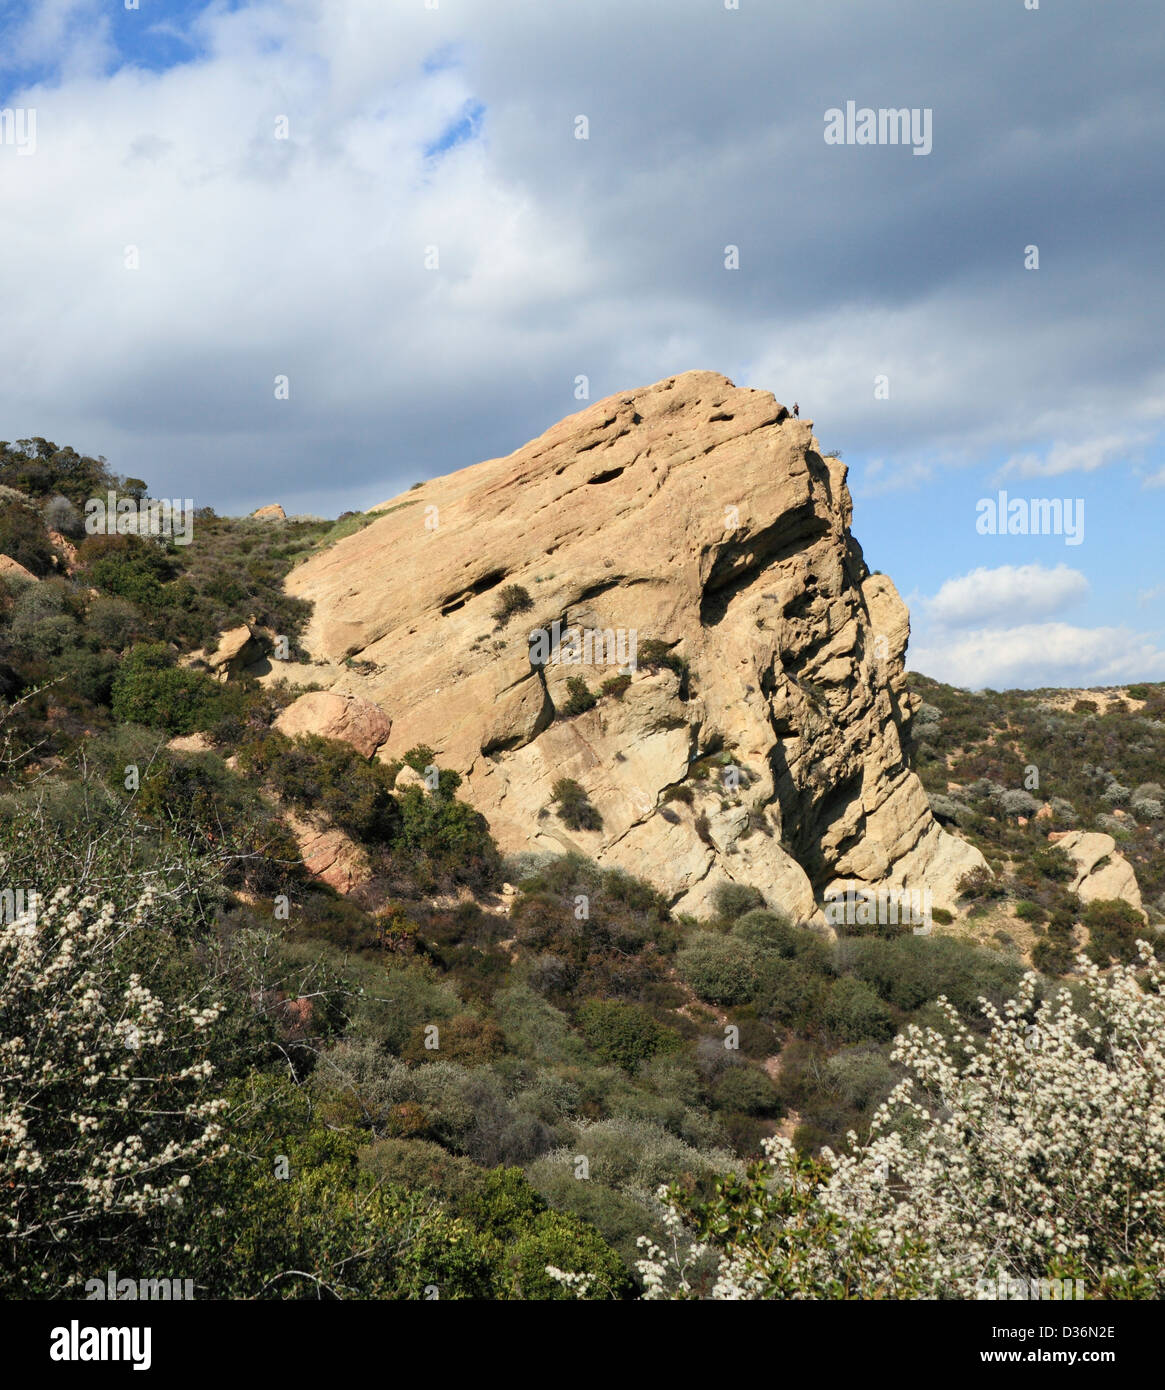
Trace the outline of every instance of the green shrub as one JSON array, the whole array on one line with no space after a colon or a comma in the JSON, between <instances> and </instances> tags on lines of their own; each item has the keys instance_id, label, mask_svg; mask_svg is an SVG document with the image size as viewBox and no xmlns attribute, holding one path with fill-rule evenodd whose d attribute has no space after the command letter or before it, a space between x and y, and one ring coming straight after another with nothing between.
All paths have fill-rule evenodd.
<instances>
[{"instance_id":1,"label":"green shrub","mask_svg":"<svg viewBox=\"0 0 1165 1390\"><path fill-rule=\"evenodd\" d=\"M975 903L982 903L1006 897L1007 890L1005 884L986 867L980 866L969 871L958 880L957 889L960 899Z\"/></svg>"},{"instance_id":2,"label":"green shrub","mask_svg":"<svg viewBox=\"0 0 1165 1390\"><path fill-rule=\"evenodd\" d=\"M1040 846L1031 853L1029 862L1044 877L1056 882L1068 882L1075 877L1077 872L1073 859L1057 845Z\"/></svg>"},{"instance_id":3,"label":"green shrub","mask_svg":"<svg viewBox=\"0 0 1165 1390\"><path fill-rule=\"evenodd\" d=\"M0 554L5 554L37 576L44 576L52 573L54 553L43 522L38 513L21 501L13 498L0 501Z\"/></svg>"},{"instance_id":4,"label":"green shrub","mask_svg":"<svg viewBox=\"0 0 1165 1390\"><path fill-rule=\"evenodd\" d=\"M1022 920L1037 923L1047 921L1048 912L1038 904L1025 900L1015 902L1014 909L1015 915Z\"/></svg>"},{"instance_id":5,"label":"green shrub","mask_svg":"<svg viewBox=\"0 0 1165 1390\"><path fill-rule=\"evenodd\" d=\"M501 857L484 817L467 803L442 794L426 795L421 788L414 786L397 795L401 827L393 840L393 851L404 850L422 858L434 874L481 888L496 886L500 879Z\"/></svg>"},{"instance_id":6,"label":"green shrub","mask_svg":"<svg viewBox=\"0 0 1165 1390\"><path fill-rule=\"evenodd\" d=\"M602 695L620 699L630 686L632 678L629 674L623 673L606 679L601 683L600 690Z\"/></svg>"},{"instance_id":7,"label":"green shrub","mask_svg":"<svg viewBox=\"0 0 1165 1390\"><path fill-rule=\"evenodd\" d=\"M1125 964L1136 959L1136 942L1138 935L1145 935L1144 921L1140 913L1128 903L1120 899L1108 900L1094 900L1087 905L1082 919L1089 932L1089 941L1086 953L1093 962L1103 967L1108 966L1113 958Z\"/></svg>"},{"instance_id":8,"label":"green shrub","mask_svg":"<svg viewBox=\"0 0 1165 1390\"><path fill-rule=\"evenodd\" d=\"M533 601L529 593L523 586L509 585L500 590L492 612L492 617L499 626L505 626L514 615L533 609Z\"/></svg>"},{"instance_id":9,"label":"green shrub","mask_svg":"<svg viewBox=\"0 0 1165 1390\"><path fill-rule=\"evenodd\" d=\"M723 1110L736 1111L755 1116L779 1115L783 1110L778 1093L767 1075L757 1068L745 1065L728 1068L719 1078L713 1089L713 1099L716 1106Z\"/></svg>"},{"instance_id":10,"label":"green shrub","mask_svg":"<svg viewBox=\"0 0 1165 1390\"><path fill-rule=\"evenodd\" d=\"M758 889L746 884L727 881L717 885L712 896L712 904L717 915L728 921L734 921L754 909L765 907L765 900L763 895Z\"/></svg>"},{"instance_id":11,"label":"green shrub","mask_svg":"<svg viewBox=\"0 0 1165 1390\"><path fill-rule=\"evenodd\" d=\"M608 1000L591 1000L579 1009L578 1022L588 1045L603 1061L619 1066L629 1073L662 1051L672 1050L678 1043L678 1036L655 1020L648 1010L641 1005Z\"/></svg>"},{"instance_id":12,"label":"green shrub","mask_svg":"<svg viewBox=\"0 0 1165 1390\"><path fill-rule=\"evenodd\" d=\"M568 778L559 778L551 788L552 801L556 804L558 817L572 830L599 831L602 827L602 817L590 801L585 790L578 782Z\"/></svg>"},{"instance_id":13,"label":"green shrub","mask_svg":"<svg viewBox=\"0 0 1165 1390\"><path fill-rule=\"evenodd\" d=\"M664 641L652 638L641 642L638 647L636 664L639 669L651 671L663 668L671 670L683 680L689 675L688 663L679 655L672 650L670 645Z\"/></svg>"},{"instance_id":14,"label":"green shrub","mask_svg":"<svg viewBox=\"0 0 1165 1390\"><path fill-rule=\"evenodd\" d=\"M864 982L851 976L844 976L833 982L825 996L823 1004L823 1020L829 1032L842 1042L855 1043L868 1040L885 1041L894 1035L894 1021L891 1012L870 986Z\"/></svg>"},{"instance_id":15,"label":"green shrub","mask_svg":"<svg viewBox=\"0 0 1165 1390\"><path fill-rule=\"evenodd\" d=\"M1037 942L1032 950L1032 961L1035 968L1048 974L1059 976L1073 970L1075 953L1071 944L1057 938L1048 937Z\"/></svg>"},{"instance_id":16,"label":"green shrub","mask_svg":"<svg viewBox=\"0 0 1165 1390\"><path fill-rule=\"evenodd\" d=\"M624 1263L590 1223L573 1214L552 1210L518 1168L498 1168L485 1175L479 1185L458 1204L462 1214L500 1248L512 1285L508 1296L525 1300L609 1299L631 1297L635 1286ZM547 1274L547 1266L588 1277L584 1292L575 1292Z\"/></svg>"},{"instance_id":17,"label":"green shrub","mask_svg":"<svg viewBox=\"0 0 1165 1390\"><path fill-rule=\"evenodd\" d=\"M567 679L568 698L560 710L561 715L568 718L576 716L593 708L597 703L597 698L589 688L581 676L572 676Z\"/></svg>"},{"instance_id":18,"label":"green shrub","mask_svg":"<svg viewBox=\"0 0 1165 1390\"><path fill-rule=\"evenodd\" d=\"M412 848L412 840L407 837L402 796L400 807L392 794L389 771L382 763L370 762L347 743L310 734L293 740L273 730L239 752L240 768L262 777L278 795L302 811L322 813L330 822L365 843L387 845L403 837ZM416 799L425 800L419 788L412 788Z\"/></svg>"},{"instance_id":19,"label":"green shrub","mask_svg":"<svg viewBox=\"0 0 1165 1390\"><path fill-rule=\"evenodd\" d=\"M744 1003L755 996L758 984L756 949L744 941L707 932L695 934L677 955L676 966L679 973L702 999L718 1004L733 1005Z\"/></svg>"},{"instance_id":20,"label":"green shrub","mask_svg":"<svg viewBox=\"0 0 1165 1390\"><path fill-rule=\"evenodd\" d=\"M163 643L138 644L124 657L112 682L111 695L113 712L118 719L164 729L171 734L184 735L209 728L242 698L238 688L219 684L204 672L176 667L176 655Z\"/></svg>"},{"instance_id":21,"label":"green shrub","mask_svg":"<svg viewBox=\"0 0 1165 1390\"><path fill-rule=\"evenodd\" d=\"M900 1009L910 1012L945 994L962 1013L979 1014L978 999L982 994L998 1005L1016 989L1023 970L1015 961L952 937L923 937L910 934L891 940L867 937L848 940L842 944L843 959L857 978L871 985L882 999Z\"/></svg>"}]
</instances>

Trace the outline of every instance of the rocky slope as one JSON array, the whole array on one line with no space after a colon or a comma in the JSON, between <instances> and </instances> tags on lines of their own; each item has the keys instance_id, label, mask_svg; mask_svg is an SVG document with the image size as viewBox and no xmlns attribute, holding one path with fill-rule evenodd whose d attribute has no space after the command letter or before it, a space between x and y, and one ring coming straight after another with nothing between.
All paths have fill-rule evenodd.
<instances>
[{"instance_id":1,"label":"rocky slope","mask_svg":"<svg viewBox=\"0 0 1165 1390\"><path fill-rule=\"evenodd\" d=\"M608 866L619 865L659 883L683 910L701 911L724 878L754 884L770 902L807 917L835 881L932 890L935 904L953 907L956 879L983 860L976 849L939 828L902 750L911 705L902 674L909 616L890 579L870 572L850 531L851 503L842 462L821 455L810 421L795 418L768 393L738 387L712 372L691 372L590 405L514 453L438 478L376 509L379 518L290 573L287 589L315 604L305 643L316 665L274 670L377 705L392 728L375 755L389 762L420 743L466 778L462 793L486 815L504 851L576 848ZM572 629L633 633L639 653L665 643L673 667L641 661L626 689L569 718L567 679L581 676L595 695L618 667L531 661L531 632L549 631ZM601 830L568 830L551 805L551 787L564 776L580 783L602 819ZM493 616L510 585L528 592L532 606L503 622Z\"/></svg>"}]
</instances>

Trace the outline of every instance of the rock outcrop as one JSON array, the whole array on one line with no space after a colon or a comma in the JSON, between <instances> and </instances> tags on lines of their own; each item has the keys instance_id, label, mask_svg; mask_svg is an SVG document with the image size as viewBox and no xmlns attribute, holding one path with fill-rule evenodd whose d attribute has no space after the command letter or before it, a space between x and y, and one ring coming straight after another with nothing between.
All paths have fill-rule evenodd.
<instances>
[{"instance_id":1,"label":"rock outcrop","mask_svg":"<svg viewBox=\"0 0 1165 1390\"><path fill-rule=\"evenodd\" d=\"M364 851L341 830L316 824L311 820L287 813L286 820L295 837L307 871L341 893L351 893L370 878L371 872Z\"/></svg>"},{"instance_id":2,"label":"rock outcrop","mask_svg":"<svg viewBox=\"0 0 1165 1390\"><path fill-rule=\"evenodd\" d=\"M282 711L275 721L274 727L289 737L314 734L347 742L366 758L371 758L390 736L392 722L377 705L354 696L322 691L305 693Z\"/></svg>"},{"instance_id":3,"label":"rock outcrop","mask_svg":"<svg viewBox=\"0 0 1165 1390\"><path fill-rule=\"evenodd\" d=\"M0 577L10 577L39 583L38 577L17 561L6 554L0 554Z\"/></svg>"},{"instance_id":4,"label":"rock outcrop","mask_svg":"<svg viewBox=\"0 0 1165 1390\"><path fill-rule=\"evenodd\" d=\"M1123 900L1143 914L1142 898L1133 867L1116 849L1116 840L1111 836L1100 832L1072 831L1048 836L1073 859L1077 874L1068 886L1085 904L1097 900Z\"/></svg>"},{"instance_id":5,"label":"rock outcrop","mask_svg":"<svg viewBox=\"0 0 1165 1390\"><path fill-rule=\"evenodd\" d=\"M250 624L243 624L221 634L216 650L212 654L197 650L180 659L179 664L205 670L221 682L240 676L247 668L261 659L270 648L273 635Z\"/></svg>"},{"instance_id":6,"label":"rock outcrop","mask_svg":"<svg viewBox=\"0 0 1165 1390\"><path fill-rule=\"evenodd\" d=\"M372 523L292 571L287 589L315 605L304 643L342 694L374 702L393 722L377 756L391 761L423 743L466 779L461 792L485 814L504 851L577 849L599 861L651 878L684 910L700 912L724 879L748 882L795 915L810 917L831 884L931 889L936 905L952 906L958 877L983 861L977 850L940 829L903 751L911 709L902 667L910 620L890 579L870 572L850 531L851 505L843 463L821 454L810 420L795 418L767 392L739 388L712 372L691 372L593 404L514 453L425 483L423 498L397 498ZM552 806L552 787L562 777L578 782L601 820L601 829L571 829ZM592 709L580 709L578 677L599 700ZM573 629L585 660L570 664Z\"/></svg>"},{"instance_id":7,"label":"rock outcrop","mask_svg":"<svg viewBox=\"0 0 1165 1390\"><path fill-rule=\"evenodd\" d=\"M251 519L266 521L280 522L287 520L285 511L281 504L276 503L266 505L259 508L251 514Z\"/></svg>"}]
</instances>

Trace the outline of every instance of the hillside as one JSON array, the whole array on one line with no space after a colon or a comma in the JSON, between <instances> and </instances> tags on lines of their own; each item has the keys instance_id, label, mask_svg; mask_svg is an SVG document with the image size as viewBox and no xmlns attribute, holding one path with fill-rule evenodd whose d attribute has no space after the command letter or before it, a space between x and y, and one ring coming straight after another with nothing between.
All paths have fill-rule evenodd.
<instances>
[{"instance_id":1,"label":"hillside","mask_svg":"<svg viewBox=\"0 0 1165 1390\"><path fill-rule=\"evenodd\" d=\"M913 1024L987 1045L999 1009L1035 965L1028 1018L1063 977L1082 989L1081 949L1112 980L1165 919L1165 686L973 694L903 673L908 617L889 580L869 573L852 536L844 469L771 399L700 372L590 408L513 455L428 483L370 515L326 521L196 514L194 544L83 531L85 498L110 488L144 497L146 485L42 440L0 448L0 677L0 851L5 887L38 894L48 941L53 893L111 903L118 934L85 979L117 1018L143 980L165 1015L220 1004L164 1064L139 1113L189 1116L178 1077L206 1075L222 1132L196 1143L175 1119L183 1200L134 1213L83 1208L63 1245L39 1214L48 1184L14 1170L4 1288L38 1296L72 1293L112 1248L121 1267L155 1268L177 1240L203 1297L424 1297L570 1297L546 1266L586 1273L588 1297L632 1297L646 1288L638 1238L666 1239L657 1186L671 1182L697 1212L737 1200L766 1141L787 1138L810 1166L824 1145L855 1153L906 1066L893 1041ZM102 1163L128 1133L111 1086L126 1029L100 1044L91 1152L72 1127L80 1052L53 1051L69 1006L51 992L62 969L0 994L4 1037L36 1037L53 1066L24 1120L51 1176ZM554 623L639 633L635 671L531 666L528 631ZM844 882L934 890L928 931L886 917L827 922L825 893ZM1157 1288L1138 1246L1121 1278ZM692 1266L707 1291L715 1258Z\"/></svg>"}]
</instances>

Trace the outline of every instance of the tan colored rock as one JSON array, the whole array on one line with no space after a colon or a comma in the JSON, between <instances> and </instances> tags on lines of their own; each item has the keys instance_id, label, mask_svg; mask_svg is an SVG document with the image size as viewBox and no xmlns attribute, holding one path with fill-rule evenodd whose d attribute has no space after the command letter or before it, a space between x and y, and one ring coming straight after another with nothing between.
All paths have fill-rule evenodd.
<instances>
[{"instance_id":1,"label":"tan colored rock","mask_svg":"<svg viewBox=\"0 0 1165 1390\"><path fill-rule=\"evenodd\" d=\"M50 542L60 558L66 573L71 576L77 569L78 552L76 546L59 531L49 530L48 535Z\"/></svg>"},{"instance_id":2,"label":"tan colored rock","mask_svg":"<svg viewBox=\"0 0 1165 1390\"><path fill-rule=\"evenodd\" d=\"M1142 898L1133 867L1116 849L1116 842L1112 836L1098 832L1072 831L1047 838L1058 841L1059 847L1069 854L1076 865L1077 875L1068 887L1085 903L1097 900L1124 900L1143 914Z\"/></svg>"},{"instance_id":3,"label":"tan colored rock","mask_svg":"<svg viewBox=\"0 0 1165 1390\"><path fill-rule=\"evenodd\" d=\"M274 723L275 728L289 737L310 734L346 741L368 759L387 741L392 728L392 722L377 705L368 700L328 691L317 691L304 694L283 710Z\"/></svg>"},{"instance_id":4,"label":"tan colored rock","mask_svg":"<svg viewBox=\"0 0 1165 1390\"><path fill-rule=\"evenodd\" d=\"M910 618L890 579L870 573L849 530L852 506L843 462L821 456L810 421L794 419L769 393L737 388L720 375L691 372L593 404L514 453L426 483L426 509L385 503L383 515L291 572L286 588L315 605L303 644L333 671L350 656L372 664L335 675L336 696L359 695L393 712L393 730L377 756L390 761L422 742L465 778L461 793L486 815L503 851L573 849L654 880L681 910L703 911L716 883L726 878L755 885L775 904L809 918L826 886L840 878L904 887L931 886L936 904L952 905L957 878L984 861L976 849L939 829L902 746L911 708L903 670ZM577 718L561 718L569 677L579 674L594 693L618 667L531 662L530 632L550 630L555 619L570 627L663 641L692 671L689 690L672 671L640 665L621 699L609 695ZM603 819L600 831L570 831L551 807L551 787L562 776L578 781ZM502 624L493 615L503 588L525 588L533 606ZM695 776L720 749L728 749L739 780ZM678 782L691 791L691 804L665 797Z\"/></svg>"},{"instance_id":5,"label":"tan colored rock","mask_svg":"<svg viewBox=\"0 0 1165 1390\"><path fill-rule=\"evenodd\" d=\"M229 675L239 673L262 654L262 643L254 629L247 625L242 625L223 634L214 653L207 658L207 663L212 673L225 680Z\"/></svg>"},{"instance_id":6,"label":"tan colored rock","mask_svg":"<svg viewBox=\"0 0 1165 1390\"><path fill-rule=\"evenodd\" d=\"M287 812L285 819L296 839L305 865L309 873L342 893L350 893L370 879L371 871L365 852L341 830L318 826Z\"/></svg>"},{"instance_id":7,"label":"tan colored rock","mask_svg":"<svg viewBox=\"0 0 1165 1390\"><path fill-rule=\"evenodd\" d=\"M267 521L286 521L286 514L281 504L268 504L258 509L251 514L251 519Z\"/></svg>"},{"instance_id":8,"label":"tan colored rock","mask_svg":"<svg viewBox=\"0 0 1165 1390\"><path fill-rule=\"evenodd\" d=\"M205 733L198 732L184 736L177 736L169 740L167 747L175 752L198 753L212 751L214 746L211 740Z\"/></svg>"},{"instance_id":9,"label":"tan colored rock","mask_svg":"<svg viewBox=\"0 0 1165 1390\"><path fill-rule=\"evenodd\" d=\"M38 577L18 562L5 554L0 554L0 578L6 578L10 577L30 580L34 582L39 582Z\"/></svg>"},{"instance_id":10,"label":"tan colored rock","mask_svg":"<svg viewBox=\"0 0 1165 1390\"><path fill-rule=\"evenodd\" d=\"M238 677L250 666L261 659L270 646L272 636L264 630L246 623L221 634L216 650L209 654L200 649L179 658L178 665L206 670L221 682Z\"/></svg>"},{"instance_id":11,"label":"tan colored rock","mask_svg":"<svg viewBox=\"0 0 1165 1390\"><path fill-rule=\"evenodd\" d=\"M1043 803L1035 814L1035 819L1041 821L1046 821L1054 818L1054 813L1050 803Z\"/></svg>"},{"instance_id":12,"label":"tan colored rock","mask_svg":"<svg viewBox=\"0 0 1165 1390\"><path fill-rule=\"evenodd\" d=\"M426 786L423 776L412 767L406 764L399 771L394 782L394 791L403 791L415 786L425 790Z\"/></svg>"}]
</instances>

